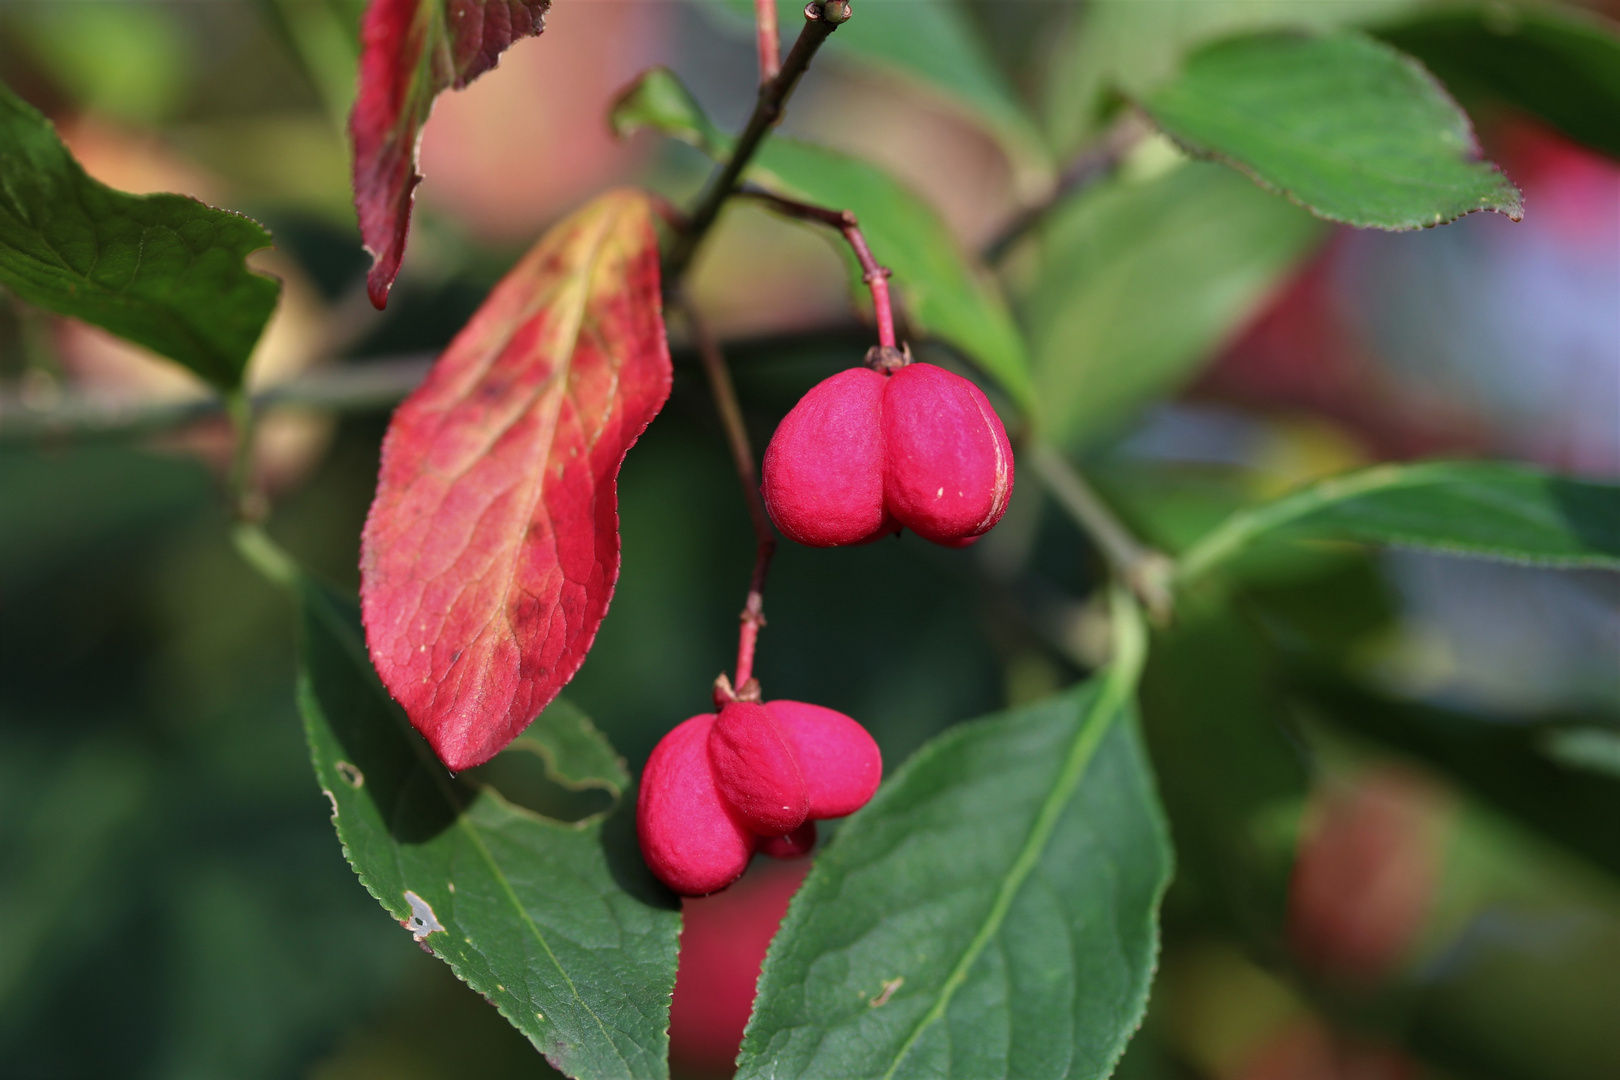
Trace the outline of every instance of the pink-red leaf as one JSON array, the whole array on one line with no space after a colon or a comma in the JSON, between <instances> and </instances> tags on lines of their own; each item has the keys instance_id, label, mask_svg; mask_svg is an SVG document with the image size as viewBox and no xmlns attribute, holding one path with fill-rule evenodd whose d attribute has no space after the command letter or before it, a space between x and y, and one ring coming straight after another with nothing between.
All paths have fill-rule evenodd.
<instances>
[{"instance_id":1,"label":"pink-red leaf","mask_svg":"<svg viewBox=\"0 0 1620 1080\"><path fill-rule=\"evenodd\" d=\"M669 396L671 370L661 311L658 252L648 197L637 191L606 193L552 229L497 287L394 417L384 442L378 491L362 536L362 607L371 657L383 681L447 766L456 771L488 760L515 737L577 671L605 614L620 566L616 482L621 460Z\"/></svg>"},{"instance_id":2,"label":"pink-red leaf","mask_svg":"<svg viewBox=\"0 0 1620 1080\"><path fill-rule=\"evenodd\" d=\"M496 64L501 53L517 39L542 33L550 0L371 0L363 17L359 88L350 120L350 134L354 152L353 186L362 239L375 261L368 275L368 290L375 307L382 308L399 269L408 230L414 190L422 178L416 171L417 146L437 94L448 88L460 89Z\"/></svg>"}]
</instances>

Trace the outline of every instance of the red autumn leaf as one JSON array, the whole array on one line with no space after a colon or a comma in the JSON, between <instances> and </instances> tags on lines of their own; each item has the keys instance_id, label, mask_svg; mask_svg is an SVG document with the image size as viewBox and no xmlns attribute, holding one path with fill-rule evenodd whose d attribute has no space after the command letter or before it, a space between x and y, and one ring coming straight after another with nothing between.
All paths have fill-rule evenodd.
<instances>
[{"instance_id":1,"label":"red autumn leaf","mask_svg":"<svg viewBox=\"0 0 1620 1080\"><path fill-rule=\"evenodd\" d=\"M622 459L669 396L671 369L661 311L658 253L648 197L637 191L608 192L552 229L501 282L394 416L383 443L379 487L361 539L362 607L371 657L385 685L452 771L490 759L517 735L576 673L606 612L620 566L616 481Z\"/></svg>"},{"instance_id":2,"label":"red autumn leaf","mask_svg":"<svg viewBox=\"0 0 1620 1080\"><path fill-rule=\"evenodd\" d=\"M362 240L375 261L368 275L368 292L375 307L382 308L401 264L415 188L422 178L416 171L418 140L438 94L448 88L460 89L496 64L501 53L516 40L541 33L551 0L371 0L363 19L359 88L349 125L354 152L353 187Z\"/></svg>"}]
</instances>

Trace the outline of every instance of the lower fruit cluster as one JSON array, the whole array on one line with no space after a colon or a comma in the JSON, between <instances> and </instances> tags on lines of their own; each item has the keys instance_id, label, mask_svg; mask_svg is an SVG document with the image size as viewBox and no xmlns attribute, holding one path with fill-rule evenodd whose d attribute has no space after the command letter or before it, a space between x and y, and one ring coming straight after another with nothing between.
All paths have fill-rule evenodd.
<instances>
[{"instance_id":1,"label":"lower fruit cluster","mask_svg":"<svg viewBox=\"0 0 1620 1080\"><path fill-rule=\"evenodd\" d=\"M679 895L705 895L726 887L739 877L756 851L784 859L808 854L815 842L814 821L845 816L867 803L883 776L881 756L875 741L857 721L832 709L795 701L754 702L730 701L718 712L691 717L667 734L654 749L642 776L637 807L638 834L644 857L656 876Z\"/></svg>"}]
</instances>

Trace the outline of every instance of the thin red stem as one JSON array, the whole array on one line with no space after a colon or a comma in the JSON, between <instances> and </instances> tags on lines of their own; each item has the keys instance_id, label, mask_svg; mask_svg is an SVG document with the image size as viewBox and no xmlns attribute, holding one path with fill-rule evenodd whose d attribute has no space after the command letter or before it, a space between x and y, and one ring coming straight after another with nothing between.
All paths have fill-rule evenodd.
<instances>
[{"instance_id":1,"label":"thin red stem","mask_svg":"<svg viewBox=\"0 0 1620 1080\"><path fill-rule=\"evenodd\" d=\"M852 211L832 209L785 198L756 185L746 183L739 188L739 194L757 199L788 216L828 225L839 230L849 244L863 272L863 280L871 290L880 346L893 349L897 345L892 304L888 282L891 272L876 261Z\"/></svg>"},{"instance_id":2,"label":"thin red stem","mask_svg":"<svg viewBox=\"0 0 1620 1080\"><path fill-rule=\"evenodd\" d=\"M755 0L755 11L761 84L767 84L776 78L780 71L780 41L775 0Z\"/></svg>"},{"instance_id":3,"label":"thin red stem","mask_svg":"<svg viewBox=\"0 0 1620 1080\"><path fill-rule=\"evenodd\" d=\"M760 492L759 474L730 373L718 344L689 300L682 294L676 298L688 322L724 429L735 467L745 495L756 540L756 558L747 599L741 615L735 686L741 692L753 675L754 657L760 629L766 622L763 610L763 592L776 545L776 538Z\"/></svg>"}]
</instances>

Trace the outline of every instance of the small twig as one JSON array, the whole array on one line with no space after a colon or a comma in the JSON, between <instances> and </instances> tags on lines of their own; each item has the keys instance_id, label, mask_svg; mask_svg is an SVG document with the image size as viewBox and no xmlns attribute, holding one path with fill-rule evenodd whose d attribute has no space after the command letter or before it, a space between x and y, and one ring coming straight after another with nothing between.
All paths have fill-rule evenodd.
<instances>
[{"instance_id":1,"label":"small twig","mask_svg":"<svg viewBox=\"0 0 1620 1080\"><path fill-rule=\"evenodd\" d=\"M1147 121L1134 108L1121 116L1099 140L1085 148L1064 167L1051 191L1044 199L1018 213L983 248L982 257L988 263L996 263L1003 259L1017 242L1042 221L1053 208L1072 196L1113 175L1126 157L1151 130Z\"/></svg>"},{"instance_id":2,"label":"small twig","mask_svg":"<svg viewBox=\"0 0 1620 1080\"><path fill-rule=\"evenodd\" d=\"M759 475L741 410L723 354L704 321L683 293L675 296L690 327L727 439L735 467L745 495L756 540L756 559L741 620L735 685L739 694L746 692L753 677L753 662L760 628L764 626L763 592L776 545L775 534L761 495Z\"/></svg>"},{"instance_id":3,"label":"small twig","mask_svg":"<svg viewBox=\"0 0 1620 1080\"><path fill-rule=\"evenodd\" d=\"M243 559L271 583L280 587L290 589L296 586L300 577L300 570L297 562L268 536L257 523L240 523L232 530L232 542Z\"/></svg>"},{"instance_id":4,"label":"small twig","mask_svg":"<svg viewBox=\"0 0 1620 1080\"><path fill-rule=\"evenodd\" d=\"M244 389L239 388L225 394L225 409L231 420L234 438L232 457L227 477L227 488L231 513L239 522L254 523L261 522L268 512L268 505L263 493L256 487L254 448L256 428L256 409L253 401Z\"/></svg>"},{"instance_id":5,"label":"small twig","mask_svg":"<svg viewBox=\"0 0 1620 1080\"><path fill-rule=\"evenodd\" d=\"M766 84L776 78L781 69L779 32L775 0L755 0L755 12L761 85Z\"/></svg>"},{"instance_id":6,"label":"small twig","mask_svg":"<svg viewBox=\"0 0 1620 1080\"><path fill-rule=\"evenodd\" d=\"M880 347L891 349L897 346L891 297L888 282L891 271L877 263L858 224L855 214L849 210L836 210L785 198L758 186L745 183L738 188L738 194L762 201L785 215L828 225L839 230L849 244L863 272L863 280L871 289Z\"/></svg>"},{"instance_id":7,"label":"small twig","mask_svg":"<svg viewBox=\"0 0 1620 1080\"><path fill-rule=\"evenodd\" d=\"M1173 610L1171 583L1176 564L1168 556L1140 542L1115 515L1062 453L1048 445L1037 442L1026 456L1032 458L1035 470L1051 493L1095 543L1109 564L1147 609L1157 623L1167 622Z\"/></svg>"},{"instance_id":8,"label":"small twig","mask_svg":"<svg viewBox=\"0 0 1620 1080\"><path fill-rule=\"evenodd\" d=\"M216 395L136 405L109 403L87 395L68 392L49 408L32 407L12 394L0 393L0 446L64 437L124 437L176 427L227 411L225 397ZM393 406L420 383L433 361L432 354L408 354L396 357L332 365L288 380L250 397L256 413L277 405L303 406L338 412L368 411Z\"/></svg>"},{"instance_id":9,"label":"small twig","mask_svg":"<svg viewBox=\"0 0 1620 1080\"><path fill-rule=\"evenodd\" d=\"M804 10L806 22L776 77L761 86L754 111L725 165L719 169L690 216L688 226L678 237L664 260L663 275L666 282L675 284L684 273L727 198L734 192L742 174L771 128L779 121L785 104L816 52L829 35L851 16L848 0L813 0Z\"/></svg>"}]
</instances>

